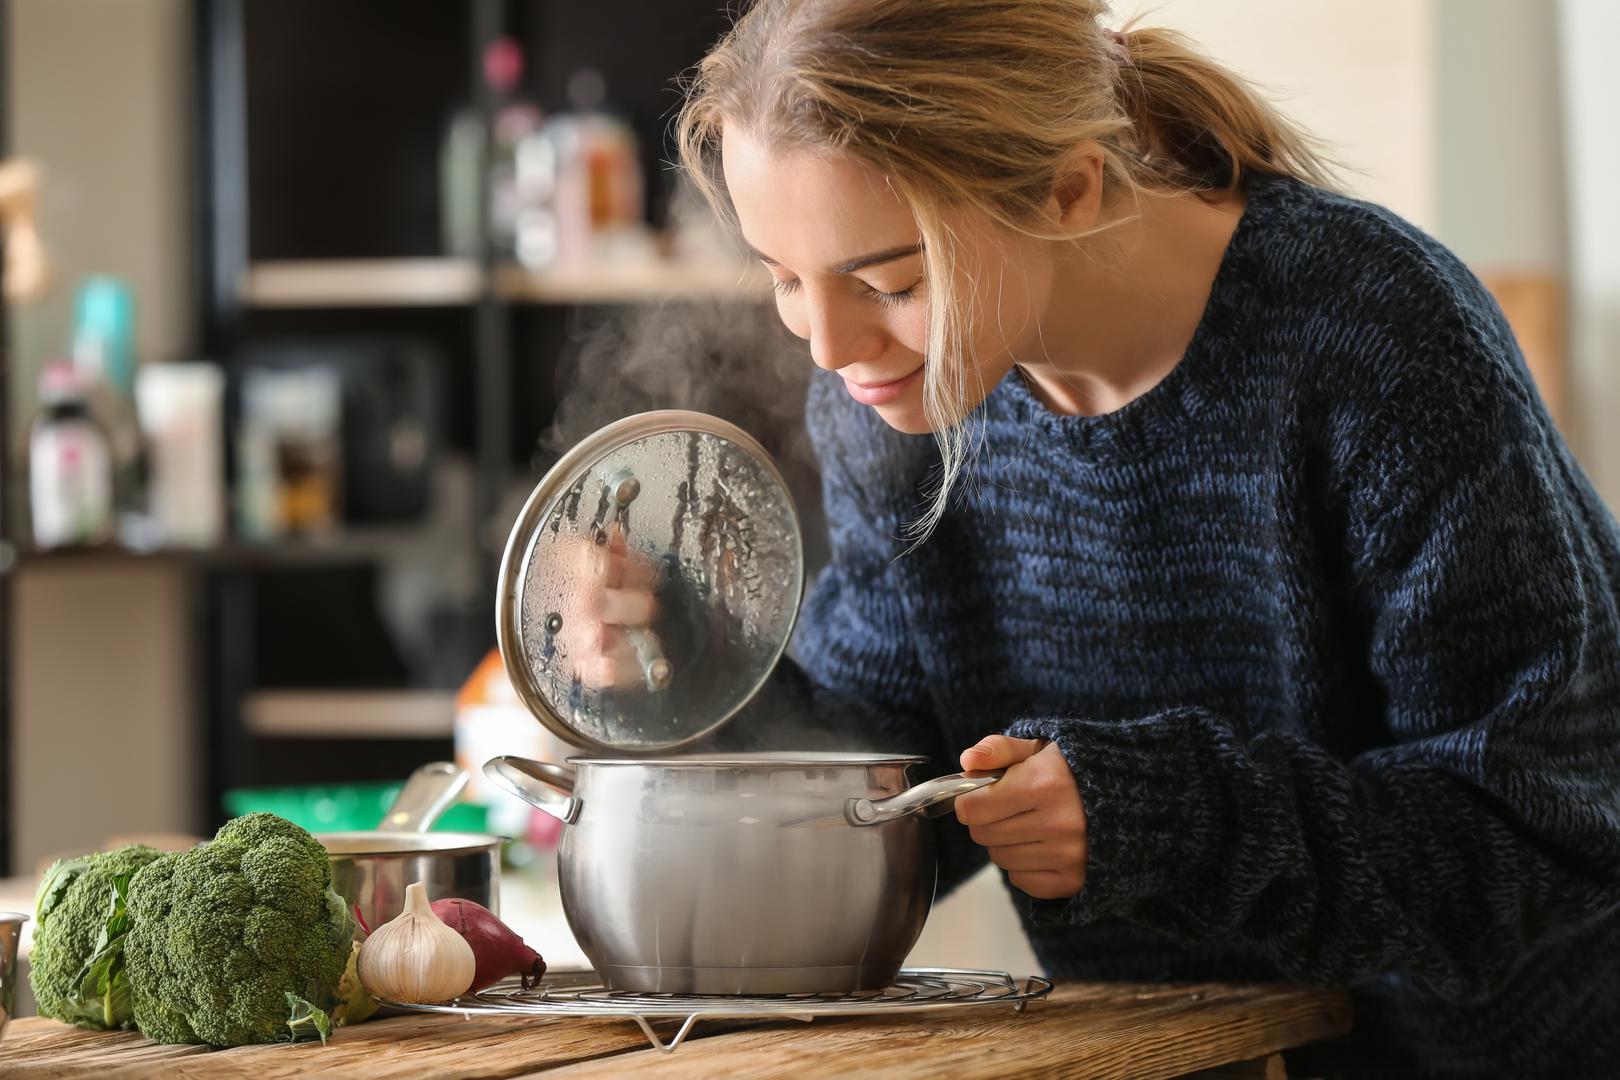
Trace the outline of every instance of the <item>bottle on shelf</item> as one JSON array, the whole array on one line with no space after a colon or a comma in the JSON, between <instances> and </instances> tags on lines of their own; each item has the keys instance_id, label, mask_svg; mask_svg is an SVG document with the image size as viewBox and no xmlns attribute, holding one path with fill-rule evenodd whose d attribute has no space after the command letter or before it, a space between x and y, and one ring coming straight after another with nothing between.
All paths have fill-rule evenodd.
<instances>
[{"instance_id":1,"label":"bottle on shelf","mask_svg":"<svg viewBox=\"0 0 1620 1080\"><path fill-rule=\"evenodd\" d=\"M28 465L33 544L40 549L101 544L113 540L114 522L112 450L106 431L91 413L88 382L71 361L59 360L48 363L41 372L39 384L40 411L31 427Z\"/></svg>"},{"instance_id":2,"label":"bottle on shelf","mask_svg":"<svg viewBox=\"0 0 1620 1080\"><path fill-rule=\"evenodd\" d=\"M285 370L257 369L248 371L243 379L241 420L237 440L238 481L237 492L238 527L245 540L266 541L296 536L316 537L332 534L338 529L341 510L342 449L341 440L342 387L338 373L330 367L312 366Z\"/></svg>"},{"instance_id":3,"label":"bottle on shelf","mask_svg":"<svg viewBox=\"0 0 1620 1080\"><path fill-rule=\"evenodd\" d=\"M82 380L90 413L102 426L110 447L115 531L131 546L141 546L144 533L143 478L143 446L134 400L136 370L135 335L135 306L132 288L120 278L99 275L86 278L76 291L71 342L72 361Z\"/></svg>"},{"instance_id":4,"label":"bottle on shelf","mask_svg":"<svg viewBox=\"0 0 1620 1080\"><path fill-rule=\"evenodd\" d=\"M637 139L630 125L606 106L606 85L599 71L584 67L571 75L568 81L569 112L552 117L541 132L531 136L525 149L531 158L552 162L558 264L647 260L653 256L653 244L644 220L645 188Z\"/></svg>"},{"instance_id":5,"label":"bottle on shelf","mask_svg":"<svg viewBox=\"0 0 1620 1080\"><path fill-rule=\"evenodd\" d=\"M209 547L222 539L224 499L223 495L222 408L224 376L218 365L199 363L143 363L136 376L136 395L139 418L149 460L147 504L159 543L187 547Z\"/></svg>"},{"instance_id":6,"label":"bottle on shelf","mask_svg":"<svg viewBox=\"0 0 1620 1080\"><path fill-rule=\"evenodd\" d=\"M548 208L550 168L543 162L523 159L521 149L528 138L542 127L543 113L521 90L524 62L521 46L509 36L490 42L483 56L483 76L494 103L487 130L481 110L472 105L457 111L449 124L441 156L442 241L447 254L468 259L479 256L482 246L478 228L481 200L487 200L489 233L495 252L506 257L544 259L546 250L555 247L555 228Z\"/></svg>"}]
</instances>

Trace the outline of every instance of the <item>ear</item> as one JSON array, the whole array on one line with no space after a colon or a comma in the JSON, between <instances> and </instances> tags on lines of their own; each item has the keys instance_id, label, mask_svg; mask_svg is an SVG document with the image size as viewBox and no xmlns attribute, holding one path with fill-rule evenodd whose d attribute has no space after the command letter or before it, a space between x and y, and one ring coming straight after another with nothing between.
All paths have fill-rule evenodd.
<instances>
[{"instance_id":1,"label":"ear","mask_svg":"<svg viewBox=\"0 0 1620 1080\"><path fill-rule=\"evenodd\" d=\"M1104 168L1104 157L1101 149L1095 142L1088 142L1075 149L1059 169L1048 204L1057 224L1066 232L1082 233L1094 227L1100 215Z\"/></svg>"}]
</instances>

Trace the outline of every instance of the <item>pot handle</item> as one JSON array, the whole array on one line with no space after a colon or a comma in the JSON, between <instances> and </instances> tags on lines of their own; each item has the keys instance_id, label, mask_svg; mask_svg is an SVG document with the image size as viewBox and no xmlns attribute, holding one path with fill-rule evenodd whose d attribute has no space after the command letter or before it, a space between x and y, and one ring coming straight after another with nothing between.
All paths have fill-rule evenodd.
<instances>
[{"instance_id":1,"label":"pot handle","mask_svg":"<svg viewBox=\"0 0 1620 1080\"><path fill-rule=\"evenodd\" d=\"M500 787L524 801L567 824L575 823L583 807L582 801L572 795L577 778L577 772L574 768L515 756L500 756L488 760L483 767L485 774Z\"/></svg>"},{"instance_id":2,"label":"pot handle","mask_svg":"<svg viewBox=\"0 0 1620 1080\"><path fill-rule=\"evenodd\" d=\"M856 826L879 825L921 811L936 816L948 810L956 797L989 785L999 779L1005 770L995 770L970 775L965 773L952 774L919 784L888 798L876 800L853 798L846 803L845 816L849 823Z\"/></svg>"},{"instance_id":3,"label":"pot handle","mask_svg":"<svg viewBox=\"0 0 1620 1080\"><path fill-rule=\"evenodd\" d=\"M469 773L450 762L434 762L420 767L411 774L387 811L378 827L379 831L419 833L427 831L457 798L468 781Z\"/></svg>"}]
</instances>

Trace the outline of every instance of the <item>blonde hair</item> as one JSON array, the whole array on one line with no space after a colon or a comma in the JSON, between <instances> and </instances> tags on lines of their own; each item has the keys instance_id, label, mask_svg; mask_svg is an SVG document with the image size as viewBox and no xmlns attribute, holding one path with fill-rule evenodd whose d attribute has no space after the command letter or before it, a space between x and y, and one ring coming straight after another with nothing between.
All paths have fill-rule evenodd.
<instances>
[{"instance_id":1,"label":"blonde hair","mask_svg":"<svg viewBox=\"0 0 1620 1080\"><path fill-rule=\"evenodd\" d=\"M1163 29L1106 30L1107 4L1098 0L758 0L706 56L689 82L676 126L681 163L717 212L734 223L719 163L723 130L731 125L774 147L848 153L885 177L911 208L922 237L929 305L924 392L925 411L940 448L942 466L929 508L909 528L914 539L925 538L944 513L972 450L965 427L970 333L975 313L958 280L963 248L946 215L964 210L1022 234L1060 240L1040 215L1075 148L1094 141L1103 151L1105 212L1145 195L1235 191L1249 175L1289 176L1328 185L1331 173L1317 146L1236 76L1199 52L1182 35Z\"/></svg>"}]
</instances>

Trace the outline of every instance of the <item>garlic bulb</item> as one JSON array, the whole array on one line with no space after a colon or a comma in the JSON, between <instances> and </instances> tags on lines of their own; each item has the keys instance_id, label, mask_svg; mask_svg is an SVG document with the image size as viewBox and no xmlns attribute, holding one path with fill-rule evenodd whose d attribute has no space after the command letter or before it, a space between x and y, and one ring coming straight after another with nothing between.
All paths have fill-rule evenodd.
<instances>
[{"instance_id":1,"label":"garlic bulb","mask_svg":"<svg viewBox=\"0 0 1620 1080\"><path fill-rule=\"evenodd\" d=\"M433 912L423 884L414 882L407 887L404 909L398 917L376 928L364 942L357 962L357 972L364 987L378 998L404 1003L438 1003L458 997L469 989L476 971L476 956L467 941Z\"/></svg>"}]
</instances>

